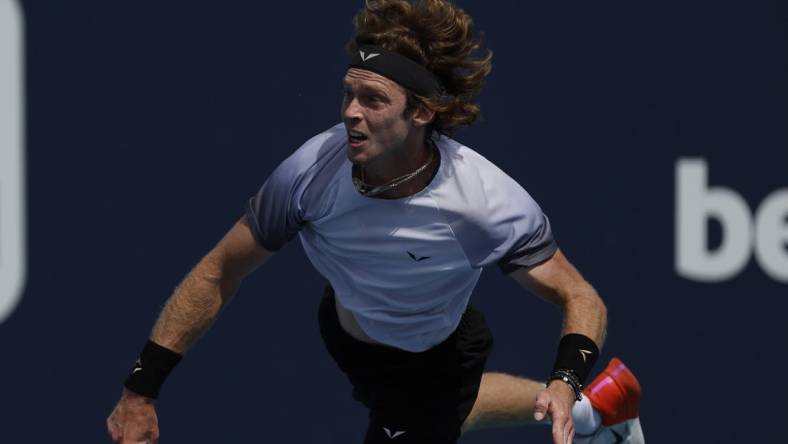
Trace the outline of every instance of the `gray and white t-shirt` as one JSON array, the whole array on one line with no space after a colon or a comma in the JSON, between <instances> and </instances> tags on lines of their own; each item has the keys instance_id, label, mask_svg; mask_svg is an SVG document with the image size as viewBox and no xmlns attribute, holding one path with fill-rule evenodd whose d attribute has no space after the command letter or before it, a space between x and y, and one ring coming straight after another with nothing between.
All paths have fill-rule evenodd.
<instances>
[{"instance_id":1,"label":"gray and white t-shirt","mask_svg":"<svg viewBox=\"0 0 788 444\"><path fill-rule=\"evenodd\" d=\"M249 201L247 213L258 241L267 250L276 251L298 233L309 260L331 284L341 304L352 312L359 325L368 336L382 343L410 351L423 351L443 341L457 326L484 266L495 262L505 272L534 265L551 257L557 249L547 218L533 199L519 184L478 153L447 137L441 137L436 143L441 155L440 166L432 180L421 192L399 199L368 198L358 193L352 182L352 164L347 157L347 133L342 123L309 140L276 168L257 194Z\"/></svg>"}]
</instances>

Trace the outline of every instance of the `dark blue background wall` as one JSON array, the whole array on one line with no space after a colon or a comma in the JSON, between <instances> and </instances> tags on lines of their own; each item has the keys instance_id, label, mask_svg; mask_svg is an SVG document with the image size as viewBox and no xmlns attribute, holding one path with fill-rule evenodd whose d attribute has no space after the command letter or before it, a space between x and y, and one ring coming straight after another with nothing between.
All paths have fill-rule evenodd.
<instances>
[{"instance_id":1,"label":"dark blue background wall","mask_svg":"<svg viewBox=\"0 0 788 444\"><path fill-rule=\"evenodd\" d=\"M24 294L15 312L0 327L0 443L108 442L104 421L119 397L122 382L166 298L185 273L241 215L246 200L285 156L314 134L338 122L345 59L341 48L352 31L351 18L361 2L25 1L27 53L27 161L28 271ZM611 315L604 359L618 355L636 371L644 387L642 422L649 442L716 443L772 442L782 436L788 393L784 372L788 286L752 258L742 270L715 283L681 277L676 270L676 169L679 158L704 158L711 186L735 190L754 212L768 195L788 185L788 7L784 1L549 2L530 1L457 2L474 17L495 53L494 70L481 100L485 119L456 137L497 163L531 192L550 216L562 249L605 298ZM315 318L322 282L295 241L248 279L214 328L187 355L165 387L158 409L164 443L264 442L335 443L361 442L366 413L350 399L350 388L321 345ZM486 312L497 342L489 368L542 378L550 370L560 325L559 312L492 268L485 273L472 301ZM463 439L467 443L549 442L547 427L476 432ZM726 242L722 222L708 219L710 250ZM785 255L785 238L774 237Z\"/></svg>"}]
</instances>

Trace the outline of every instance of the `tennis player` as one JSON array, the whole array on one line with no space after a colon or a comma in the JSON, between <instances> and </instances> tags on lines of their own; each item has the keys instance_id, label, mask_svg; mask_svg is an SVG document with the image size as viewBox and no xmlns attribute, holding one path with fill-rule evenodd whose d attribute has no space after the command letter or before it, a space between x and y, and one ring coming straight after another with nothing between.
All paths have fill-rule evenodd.
<instances>
[{"instance_id":1,"label":"tennis player","mask_svg":"<svg viewBox=\"0 0 788 444\"><path fill-rule=\"evenodd\" d=\"M276 168L248 203L245 214L185 278L168 301L126 381L122 396L106 423L115 443L156 443L159 435L154 404L165 378L202 333L206 331L246 276L298 234L309 260L328 281L318 310L321 335L330 354L352 384L352 396L370 409L365 443L455 443L463 432L488 427L543 422L551 424L553 443L644 443L638 420L639 385L633 374L616 358L590 386L584 387L605 338L606 308L599 296L568 261L556 244L549 220L537 203L518 183L477 152L449 137L453 130L474 123L480 108L473 102L491 68L491 52L483 50L468 15L445 0L369 0L355 18L356 33L346 47L351 61L343 80L342 122L307 141ZM482 314L468 304L483 267L494 264L530 291L562 307L564 323L552 373L542 382L484 370L493 340Z\"/></svg>"}]
</instances>

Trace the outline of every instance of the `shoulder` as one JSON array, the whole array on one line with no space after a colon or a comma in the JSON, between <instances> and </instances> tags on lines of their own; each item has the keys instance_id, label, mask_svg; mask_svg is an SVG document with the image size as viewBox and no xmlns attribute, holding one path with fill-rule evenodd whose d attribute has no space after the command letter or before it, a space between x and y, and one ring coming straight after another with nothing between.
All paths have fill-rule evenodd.
<instances>
[{"instance_id":1,"label":"shoulder","mask_svg":"<svg viewBox=\"0 0 788 444\"><path fill-rule=\"evenodd\" d=\"M293 199L300 200L306 196L310 196L325 188L335 180L338 172L347 159L345 152L345 147L347 140L344 124L339 124L311 138L279 164L267 180L267 188L275 190L277 195L282 196L286 195ZM313 193L309 190L318 190Z\"/></svg>"},{"instance_id":2,"label":"shoulder","mask_svg":"<svg viewBox=\"0 0 788 444\"><path fill-rule=\"evenodd\" d=\"M474 150L451 139L441 140L441 152L446 156L445 187L440 196L440 205L446 212L455 235L473 266L483 266L498 260L534 238L534 234L544 232L548 234L547 220L538 204L522 186L492 162Z\"/></svg>"},{"instance_id":3,"label":"shoulder","mask_svg":"<svg viewBox=\"0 0 788 444\"><path fill-rule=\"evenodd\" d=\"M451 138L445 137L441 137L438 142L442 153L447 156L449 168L466 180L474 178L485 181L513 180L505 171L490 160L474 149Z\"/></svg>"},{"instance_id":4,"label":"shoulder","mask_svg":"<svg viewBox=\"0 0 788 444\"><path fill-rule=\"evenodd\" d=\"M338 175L337 173L347 160L344 150L346 139L344 125L339 124L311 138L279 164L260 189L248 202L247 213L253 224L254 233L261 244L270 251L276 251L298 232L303 224L309 221L320 207L319 203L323 194Z\"/></svg>"},{"instance_id":5,"label":"shoulder","mask_svg":"<svg viewBox=\"0 0 788 444\"><path fill-rule=\"evenodd\" d=\"M446 158L446 178L456 188L460 190L462 195L471 203L479 204L486 209L488 204L501 198L512 197L528 194L523 187L514 179L494 163L475 150L453 139L446 137L441 137L438 143L441 148L441 152Z\"/></svg>"},{"instance_id":6,"label":"shoulder","mask_svg":"<svg viewBox=\"0 0 788 444\"><path fill-rule=\"evenodd\" d=\"M343 154L342 151L346 142L346 131L344 125L340 123L317 135L311 138L304 143L281 163L277 169L279 173L290 177L302 175L315 168L335 160L337 156Z\"/></svg>"}]
</instances>

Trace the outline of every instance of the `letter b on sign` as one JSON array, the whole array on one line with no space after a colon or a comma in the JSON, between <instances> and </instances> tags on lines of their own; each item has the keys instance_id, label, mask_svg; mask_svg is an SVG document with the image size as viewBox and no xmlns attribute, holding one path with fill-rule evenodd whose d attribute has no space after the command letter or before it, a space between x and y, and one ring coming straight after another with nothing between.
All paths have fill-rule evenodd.
<instances>
[{"instance_id":1,"label":"letter b on sign","mask_svg":"<svg viewBox=\"0 0 788 444\"><path fill-rule=\"evenodd\" d=\"M788 283L788 202L788 189L780 189L773 192L764 199L753 218L747 202L734 190L722 187L708 187L708 164L702 159L679 159L676 169L676 264L678 273L686 278L708 282L719 282L736 276L747 264L754 248L756 260L767 275L780 282ZM716 219L722 227L722 243L716 250L709 250L708 245L707 221L710 217Z\"/></svg>"},{"instance_id":2,"label":"letter b on sign","mask_svg":"<svg viewBox=\"0 0 788 444\"><path fill-rule=\"evenodd\" d=\"M22 80L23 52L23 22L20 6L17 0L0 0L0 324L10 315L21 297L24 284L26 260L25 247L25 227L24 214L25 206L23 164L24 157L23 146L23 84Z\"/></svg>"}]
</instances>

